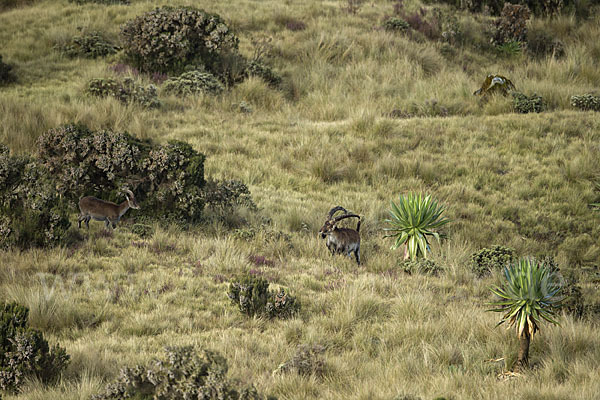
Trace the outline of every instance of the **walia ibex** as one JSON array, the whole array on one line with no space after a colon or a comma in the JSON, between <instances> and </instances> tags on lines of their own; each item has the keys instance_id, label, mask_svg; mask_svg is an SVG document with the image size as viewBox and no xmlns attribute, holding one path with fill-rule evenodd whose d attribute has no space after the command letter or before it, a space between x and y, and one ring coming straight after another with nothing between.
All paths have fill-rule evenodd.
<instances>
[{"instance_id":1,"label":"walia ibex","mask_svg":"<svg viewBox=\"0 0 600 400\"><path fill-rule=\"evenodd\" d=\"M135 209L139 209L139 208L134 195L128 188L125 192L126 200L120 204L116 204L112 202L102 200L92 196L88 196L84 197L79 200L79 208L81 213L78 220L78 225L81 229L81 222L84 221L89 230L89 222L92 218L98 221L105 221L106 229L108 229L112 223L112 228L115 229L117 224L121 218L129 208Z\"/></svg>"},{"instance_id":2,"label":"walia ibex","mask_svg":"<svg viewBox=\"0 0 600 400\"><path fill-rule=\"evenodd\" d=\"M346 209L340 206L336 206L329 211L326 221L319 231L321 238L326 239L326 244L332 255L339 254L344 254L350 257L353 252L357 263L360 266L360 236L359 231L361 222L359 214L349 214ZM358 218L356 230L348 228L341 228L337 227L337 223L343 219L353 217ZM334 216L338 211L343 211L344 215Z\"/></svg>"}]
</instances>

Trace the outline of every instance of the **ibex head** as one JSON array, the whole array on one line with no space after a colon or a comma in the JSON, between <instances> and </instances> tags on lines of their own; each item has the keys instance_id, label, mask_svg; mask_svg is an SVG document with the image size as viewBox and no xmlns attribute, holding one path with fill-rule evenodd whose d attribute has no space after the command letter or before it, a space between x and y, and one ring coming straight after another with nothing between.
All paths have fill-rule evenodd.
<instances>
[{"instance_id":1,"label":"ibex head","mask_svg":"<svg viewBox=\"0 0 600 400\"><path fill-rule=\"evenodd\" d=\"M133 209L138 209L140 208L136 201L135 197L132 191L128 189L125 189L125 194L129 207Z\"/></svg>"},{"instance_id":2,"label":"ibex head","mask_svg":"<svg viewBox=\"0 0 600 400\"><path fill-rule=\"evenodd\" d=\"M360 216L353 214L348 214L347 210L340 206L336 206L330 210L328 214L327 219L324 223L319 232L321 236L324 240L327 236L327 234L335 230L337 222L343 219L351 217L355 217L360 219ZM344 214L334 218L334 215L339 211L345 212Z\"/></svg>"}]
</instances>

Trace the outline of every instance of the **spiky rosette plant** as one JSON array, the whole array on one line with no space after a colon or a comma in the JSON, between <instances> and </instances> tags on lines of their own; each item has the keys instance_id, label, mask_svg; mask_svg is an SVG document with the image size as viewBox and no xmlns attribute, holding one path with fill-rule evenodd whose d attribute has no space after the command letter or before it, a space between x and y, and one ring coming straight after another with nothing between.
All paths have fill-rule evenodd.
<instances>
[{"instance_id":1,"label":"spiky rosette plant","mask_svg":"<svg viewBox=\"0 0 600 400\"><path fill-rule=\"evenodd\" d=\"M415 261L420 255L426 258L429 248L429 237L434 237L438 242L442 235L434 230L441 228L450 221L442 215L446 208L438 204L438 202L429 195L409 193L407 196L400 195L398 204L395 204L392 200L390 212L391 218L384 220L392 226L383 230L391 233L384 237L393 237L396 239L392 249L405 245L404 259L410 258Z\"/></svg>"},{"instance_id":2,"label":"spiky rosette plant","mask_svg":"<svg viewBox=\"0 0 600 400\"><path fill-rule=\"evenodd\" d=\"M518 370L529 365L529 345L535 334L540 328L542 320L558 325L556 318L557 312L561 305L563 299L560 294L562 287L557 271L545 264L530 258L523 258L504 268L504 281L502 287L495 286L489 289L501 299L491 303L495 308L488 311L505 313L497 326L507 322L508 328L515 327L520 345L517 361L514 369Z\"/></svg>"}]
</instances>

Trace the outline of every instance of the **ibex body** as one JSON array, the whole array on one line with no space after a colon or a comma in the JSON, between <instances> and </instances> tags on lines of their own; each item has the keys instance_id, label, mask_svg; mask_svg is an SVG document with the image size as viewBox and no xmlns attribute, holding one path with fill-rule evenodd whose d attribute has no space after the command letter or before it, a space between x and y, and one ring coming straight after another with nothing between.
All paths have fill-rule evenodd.
<instances>
[{"instance_id":1,"label":"ibex body","mask_svg":"<svg viewBox=\"0 0 600 400\"><path fill-rule=\"evenodd\" d=\"M78 225L80 229L82 220L89 230L89 222L91 218L98 221L104 221L107 229L112 225L112 228L115 229L117 224L121 218L129 208L135 209L139 209L139 208L134 195L130 190L126 190L126 200L120 204L116 204L112 202L102 200L92 196L82 197L79 202L79 208L81 213L78 220Z\"/></svg>"},{"instance_id":2,"label":"ibex body","mask_svg":"<svg viewBox=\"0 0 600 400\"><path fill-rule=\"evenodd\" d=\"M361 222L359 216L355 214L348 214L346 210L340 206L332 208L328 214L328 218L319 232L322 238L326 240L326 244L332 255L339 254L343 254L349 256L350 258L353 252L357 263L360 266L360 236L359 231ZM350 217L355 217L359 219L356 230L348 228L341 228L337 227L337 223L341 220ZM346 214L334 218L333 216L338 211L342 211Z\"/></svg>"}]
</instances>

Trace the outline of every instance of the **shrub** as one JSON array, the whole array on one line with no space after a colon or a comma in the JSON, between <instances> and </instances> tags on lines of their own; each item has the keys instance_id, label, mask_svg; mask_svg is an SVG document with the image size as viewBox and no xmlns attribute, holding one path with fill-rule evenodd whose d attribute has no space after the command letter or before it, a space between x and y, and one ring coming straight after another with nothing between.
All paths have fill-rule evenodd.
<instances>
[{"instance_id":1,"label":"shrub","mask_svg":"<svg viewBox=\"0 0 600 400\"><path fill-rule=\"evenodd\" d=\"M269 283L263 278L248 274L240 278L230 282L228 296L231 300L233 304L236 304L241 312L251 317L256 316L264 316L270 319L275 318L287 318L292 316L300 310L300 304L295 297L285 293L285 289L280 289L278 293L269 290Z\"/></svg>"},{"instance_id":2,"label":"shrub","mask_svg":"<svg viewBox=\"0 0 600 400\"><path fill-rule=\"evenodd\" d=\"M191 346L165 347L166 358L153 360L146 366L138 365L132 368L126 367L121 370L117 379L107 385L104 393L92 396L92 400L126 399L130 398L177 399L213 399L236 400L259 400L265 397L259 395L254 387L236 388L237 384L226 378L228 368L226 360L216 352L205 350L200 354Z\"/></svg>"},{"instance_id":3,"label":"shrub","mask_svg":"<svg viewBox=\"0 0 600 400\"><path fill-rule=\"evenodd\" d=\"M152 226L138 223L132 225L130 229L132 233L133 233L140 237L141 238L147 238L152 236L154 232L154 230Z\"/></svg>"},{"instance_id":4,"label":"shrub","mask_svg":"<svg viewBox=\"0 0 600 400\"><path fill-rule=\"evenodd\" d=\"M27 327L28 315L28 309L15 303L11 303L0 306L0 390L16 392L22 384L26 378L36 378L45 383L50 383L56 379L69 362L69 357L64 350L57 345L51 348L40 332Z\"/></svg>"},{"instance_id":5,"label":"shrub","mask_svg":"<svg viewBox=\"0 0 600 400\"><path fill-rule=\"evenodd\" d=\"M92 131L83 126L67 125L49 131L39 137L37 143L39 159L56 179L54 191L74 205L82 195L91 194L107 200L116 201L122 199L119 195L121 189L127 186L134 192L142 210L148 215L193 223L200 220L204 204L203 196L204 178L204 155L193 150L189 144L178 141L171 141L164 145L158 145L148 141L141 141L125 133L118 133L107 131Z\"/></svg>"},{"instance_id":6,"label":"shrub","mask_svg":"<svg viewBox=\"0 0 600 400\"><path fill-rule=\"evenodd\" d=\"M73 37L69 43L62 46L56 46L57 49L70 57L80 57L95 58L102 57L113 54L120 50L120 47L106 40L100 32L91 32L80 36Z\"/></svg>"},{"instance_id":7,"label":"shrub","mask_svg":"<svg viewBox=\"0 0 600 400\"><path fill-rule=\"evenodd\" d=\"M432 275L436 276L445 270L441 266L437 265L434 261L426 259L418 259L416 260L403 260L399 262L399 267L406 273L411 275L414 274L421 274Z\"/></svg>"},{"instance_id":8,"label":"shrub","mask_svg":"<svg viewBox=\"0 0 600 400\"><path fill-rule=\"evenodd\" d=\"M248 188L243 182L235 180L226 180L222 181L210 179L207 181L203 191L203 198L206 205L214 209L222 212L229 211L238 206L244 206L255 211L256 206L252 199L251 194Z\"/></svg>"},{"instance_id":9,"label":"shrub","mask_svg":"<svg viewBox=\"0 0 600 400\"><path fill-rule=\"evenodd\" d=\"M0 248L15 246L23 249L31 247L45 247L55 245L61 242L70 225L68 209L54 187L54 183L47 169L27 157L21 157L11 156L7 147L0 145Z\"/></svg>"},{"instance_id":10,"label":"shrub","mask_svg":"<svg viewBox=\"0 0 600 400\"><path fill-rule=\"evenodd\" d=\"M207 72L195 71L188 71L190 72L185 72L176 78L170 78L165 83L164 88L167 93L176 94L181 96L192 95L203 92L213 94L218 94L222 92L224 88L221 82L213 75Z\"/></svg>"},{"instance_id":11,"label":"shrub","mask_svg":"<svg viewBox=\"0 0 600 400\"><path fill-rule=\"evenodd\" d=\"M133 79L127 78L121 81L110 78L97 78L91 80L88 84L87 92L91 95L99 97L104 97L111 96L124 103L128 103L133 102L138 103L145 107L152 108L160 107L161 104L158 98L156 86L152 85L144 86L135 83Z\"/></svg>"},{"instance_id":12,"label":"shrub","mask_svg":"<svg viewBox=\"0 0 600 400\"><path fill-rule=\"evenodd\" d=\"M17 77L13 74L12 70L12 66L2 62L2 55L0 55L0 85L7 84L15 81Z\"/></svg>"},{"instance_id":13,"label":"shrub","mask_svg":"<svg viewBox=\"0 0 600 400\"><path fill-rule=\"evenodd\" d=\"M503 8L500 18L495 21L493 28L494 32L492 40L495 45L499 46L509 42L516 42L525 43L527 36L527 21L530 17L531 13L528 7L522 5L506 3Z\"/></svg>"},{"instance_id":14,"label":"shrub","mask_svg":"<svg viewBox=\"0 0 600 400\"><path fill-rule=\"evenodd\" d=\"M564 45L560 40L556 39L549 33L545 30L540 28L533 28L528 30L527 35L527 52L535 57L544 57L550 55L557 58L563 57L565 53Z\"/></svg>"},{"instance_id":15,"label":"shrub","mask_svg":"<svg viewBox=\"0 0 600 400\"><path fill-rule=\"evenodd\" d=\"M571 105L574 107L579 109L583 111L600 111L600 97L590 93L582 95L575 95L571 96Z\"/></svg>"},{"instance_id":16,"label":"shrub","mask_svg":"<svg viewBox=\"0 0 600 400\"><path fill-rule=\"evenodd\" d=\"M541 96L534 94L531 96L526 96L525 94L518 92L512 92L513 100L513 106L515 111L519 113L540 113L545 109L545 105Z\"/></svg>"},{"instance_id":17,"label":"shrub","mask_svg":"<svg viewBox=\"0 0 600 400\"><path fill-rule=\"evenodd\" d=\"M279 75L274 72L272 68L262 62L258 60L253 60L248 63L246 69L246 73L250 76L256 76L262 79L272 87L276 87L280 85L282 79Z\"/></svg>"},{"instance_id":18,"label":"shrub","mask_svg":"<svg viewBox=\"0 0 600 400\"><path fill-rule=\"evenodd\" d=\"M402 19L400 18L392 17L387 19L386 19L383 24L384 29L388 31L404 32L409 31L410 27L409 23Z\"/></svg>"},{"instance_id":19,"label":"shrub","mask_svg":"<svg viewBox=\"0 0 600 400\"><path fill-rule=\"evenodd\" d=\"M295 372L300 375L305 376L310 376L323 377L325 370L325 364L323 354L326 350L324 346L318 345L299 345L294 356L289 360L279 365L275 372L287 373L291 372Z\"/></svg>"},{"instance_id":20,"label":"shrub","mask_svg":"<svg viewBox=\"0 0 600 400\"><path fill-rule=\"evenodd\" d=\"M511 248L499 245L495 245L490 248L484 248L477 252L471 255L471 268L476 275L480 277L485 275L494 270L500 270L515 260L516 256L515 250Z\"/></svg>"},{"instance_id":21,"label":"shrub","mask_svg":"<svg viewBox=\"0 0 600 400\"><path fill-rule=\"evenodd\" d=\"M109 5L118 4L124 5L128 5L130 4L130 0L69 0L69 1L80 5L89 3L93 3Z\"/></svg>"},{"instance_id":22,"label":"shrub","mask_svg":"<svg viewBox=\"0 0 600 400\"><path fill-rule=\"evenodd\" d=\"M441 31L441 22L439 18L440 17L439 13L433 13L427 18L428 12L425 8L421 8L416 13L408 14L401 10L400 13L401 18L405 20L409 24L411 28L423 34L427 38L431 40L436 40L440 37Z\"/></svg>"},{"instance_id":23,"label":"shrub","mask_svg":"<svg viewBox=\"0 0 600 400\"><path fill-rule=\"evenodd\" d=\"M219 16L215 14L209 14L202 10L190 7L173 8L169 7L162 7L146 13L124 24L121 29L121 35L125 52L143 72L182 72L187 65L193 65L198 67L205 66L209 72L215 73L215 68L223 54L237 50L238 40Z\"/></svg>"}]
</instances>

